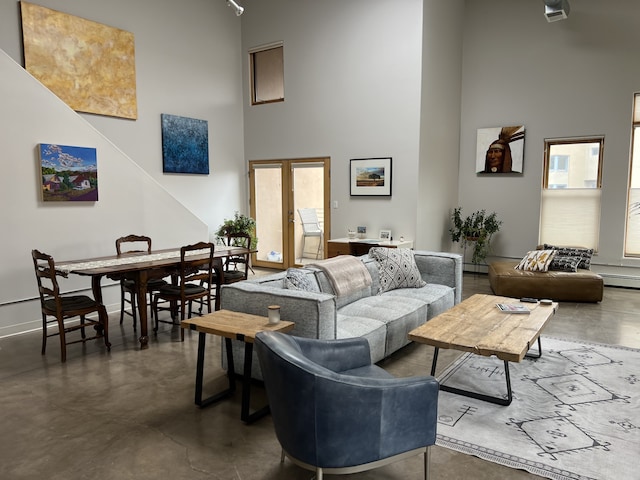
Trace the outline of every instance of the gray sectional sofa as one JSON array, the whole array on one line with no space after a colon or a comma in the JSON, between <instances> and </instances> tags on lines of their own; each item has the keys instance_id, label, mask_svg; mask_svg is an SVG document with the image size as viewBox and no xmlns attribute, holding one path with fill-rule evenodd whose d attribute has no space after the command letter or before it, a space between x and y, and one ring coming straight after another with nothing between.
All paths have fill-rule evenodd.
<instances>
[{"instance_id":1,"label":"gray sectional sofa","mask_svg":"<svg viewBox=\"0 0 640 480\"><path fill-rule=\"evenodd\" d=\"M462 260L459 254L406 250L412 252L419 274L418 282L425 284L418 288L396 288L389 286L386 278L382 278L384 293L378 294L381 288L379 265L387 272L387 264L378 262L370 255L355 257L364 264L371 278L371 285L357 279L348 292L336 294L334 278L321 268L310 266L262 276L245 281L223 286L221 290L221 308L236 311L265 316L269 305L280 305L282 319L296 322L291 335L321 339L364 337L369 341L372 362L380 361L408 343L408 332L461 301L462 285ZM241 372L243 364L243 348L241 342L235 342L233 349L236 372ZM253 378L262 378L255 356L252 371ZM398 272L392 271L392 275L398 276ZM226 357L223 351L223 364Z\"/></svg>"}]
</instances>

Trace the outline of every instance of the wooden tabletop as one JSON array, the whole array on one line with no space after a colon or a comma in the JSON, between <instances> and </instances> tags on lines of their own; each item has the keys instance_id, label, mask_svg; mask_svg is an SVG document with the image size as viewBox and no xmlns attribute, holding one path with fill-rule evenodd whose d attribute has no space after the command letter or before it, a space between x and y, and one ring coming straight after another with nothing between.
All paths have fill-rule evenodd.
<instances>
[{"instance_id":1,"label":"wooden tabletop","mask_svg":"<svg viewBox=\"0 0 640 480\"><path fill-rule=\"evenodd\" d=\"M219 310L212 313L181 321L181 327L187 329L195 330L199 332L218 335L223 337L240 340L250 343L253 343L256 334L261 331L274 331L287 332L293 329L295 323L282 320L275 324L270 324L267 317L226 310Z\"/></svg>"},{"instance_id":2,"label":"wooden tabletop","mask_svg":"<svg viewBox=\"0 0 640 480\"><path fill-rule=\"evenodd\" d=\"M485 356L495 355L502 360L516 362L521 361L544 327L558 308L558 303L554 302L550 305L522 303L517 299L490 295L476 294L410 332L408 336L410 340L440 348L462 350ZM524 305L532 311L528 314L518 314L501 312L496 306L497 303L514 303Z\"/></svg>"},{"instance_id":3,"label":"wooden tabletop","mask_svg":"<svg viewBox=\"0 0 640 480\"><path fill-rule=\"evenodd\" d=\"M56 266L72 273L93 276L97 275L120 274L133 271L146 270L171 266L180 266L180 248L171 248L173 249L154 250L150 255L145 252L129 253L77 260L73 260L56 262ZM243 247L232 247L222 246L214 248L214 259L223 259L230 256L256 252ZM98 266L91 268L82 268L83 264L94 262L108 262L111 260L125 261L122 263L102 266ZM175 253L173 256L160 259L154 259L156 254L164 254ZM206 255L194 255L188 258L195 260L203 258ZM74 268L75 264L81 268ZM129 263L125 260L131 260Z\"/></svg>"}]
</instances>

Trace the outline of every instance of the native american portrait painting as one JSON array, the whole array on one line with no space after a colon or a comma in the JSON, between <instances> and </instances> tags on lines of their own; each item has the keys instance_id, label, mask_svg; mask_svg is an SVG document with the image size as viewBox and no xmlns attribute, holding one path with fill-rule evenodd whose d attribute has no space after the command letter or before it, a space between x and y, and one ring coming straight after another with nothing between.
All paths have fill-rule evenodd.
<instances>
[{"instance_id":1,"label":"native american portrait painting","mask_svg":"<svg viewBox=\"0 0 640 480\"><path fill-rule=\"evenodd\" d=\"M478 129L477 136L476 167L476 173L486 173L490 174L499 173L523 173L523 164L524 142L525 130L524 126L507 126L505 127L499 127Z\"/></svg>"}]
</instances>

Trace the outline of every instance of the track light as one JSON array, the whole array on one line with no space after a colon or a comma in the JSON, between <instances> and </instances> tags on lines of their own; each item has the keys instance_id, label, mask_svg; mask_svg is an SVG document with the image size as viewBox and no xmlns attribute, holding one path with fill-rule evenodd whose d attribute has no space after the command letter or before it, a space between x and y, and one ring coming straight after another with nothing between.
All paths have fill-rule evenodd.
<instances>
[{"instance_id":1,"label":"track light","mask_svg":"<svg viewBox=\"0 0 640 480\"><path fill-rule=\"evenodd\" d=\"M233 8L237 16L241 16L244 11L244 8L238 4L235 0L227 0L227 5Z\"/></svg>"},{"instance_id":2,"label":"track light","mask_svg":"<svg viewBox=\"0 0 640 480\"><path fill-rule=\"evenodd\" d=\"M546 18L548 22L555 22L555 21L567 19L570 12L570 6L568 0L545 0L545 9L544 13Z\"/></svg>"}]
</instances>

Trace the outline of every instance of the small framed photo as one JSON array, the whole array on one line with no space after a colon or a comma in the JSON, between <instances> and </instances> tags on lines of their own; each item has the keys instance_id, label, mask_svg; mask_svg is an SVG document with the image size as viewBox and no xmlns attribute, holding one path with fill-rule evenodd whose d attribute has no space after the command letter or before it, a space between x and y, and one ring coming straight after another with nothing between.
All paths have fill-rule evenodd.
<instances>
[{"instance_id":1,"label":"small framed photo","mask_svg":"<svg viewBox=\"0 0 640 480\"><path fill-rule=\"evenodd\" d=\"M391 239L391 231L389 230L380 230L379 237L381 240L386 241L390 241Z\"/></svg>"},{"instance_id":2,"label":"small framed photo","mask_svg":"<svg viewBox=\"0 0 640 480\"><path fill-rule=\"evenodd\" d=\"M350 196L391 196L392 174L392 157L385 157L382 158L350 159Z\"/></svg>"}]
</instances>

